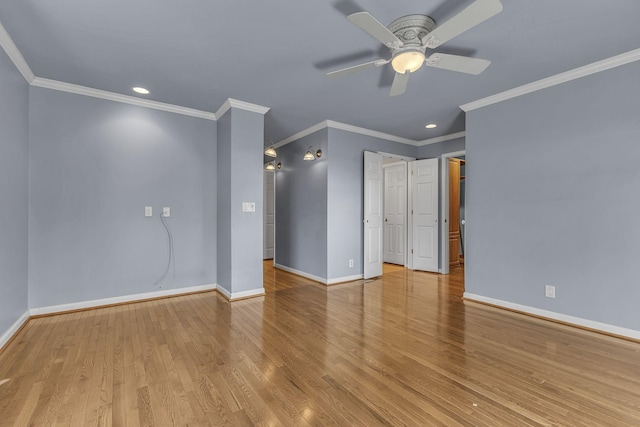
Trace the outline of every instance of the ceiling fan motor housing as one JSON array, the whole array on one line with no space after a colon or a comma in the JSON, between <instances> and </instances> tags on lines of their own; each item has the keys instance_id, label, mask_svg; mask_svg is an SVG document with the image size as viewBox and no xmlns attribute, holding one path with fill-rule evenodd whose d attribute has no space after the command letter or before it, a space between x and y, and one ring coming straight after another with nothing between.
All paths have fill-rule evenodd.
<instances>
[{"instance_id":1,"label":"ceiling fan motor housing","mask_svg":"<svg viewBox=\"0 0 640 427\"><path fill-rule=\"evenodd\" d=\"M406 71L412 72L420 68L425 58L424 53L426 49L422 43L422 39L435 28L435 21L430 17L423 15L409 15L397 19L390 24L387 28L403 43L402 47L389 46L392 53L392 65L395 71L402 74ZM407 68L407 70L401 69L402 68Z\"/></svg>"},{"instance_id":2,"label":"ceiling fan motor housing","mask_svg":"<svg viewBox=\"0 0 640 427\"><path fill-rule=\"evenodd\" d=\"M404 43L402 49L411 47L416 48L422 48L422 39L435 28L435 21L429 16L413 14L415 15L408 15L394 20L387 28ZM393 52L398 49L392 47Z\"/></svg>"}]
</instances>

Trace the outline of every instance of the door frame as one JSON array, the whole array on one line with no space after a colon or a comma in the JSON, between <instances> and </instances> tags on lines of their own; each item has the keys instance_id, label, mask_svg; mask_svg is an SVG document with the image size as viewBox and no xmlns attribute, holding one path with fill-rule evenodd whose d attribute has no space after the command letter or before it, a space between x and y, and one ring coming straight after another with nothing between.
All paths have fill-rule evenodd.
<instances>
[{"instance_id":1,"label":"door frame","mask_svg":"<svg viewBox=\"0 0 640 427\"><path fill-rule=\"evenodd\" d=\"M263 198L264 198L266 190L266 183L264 179L265 173L273 173L273 201L274 205L273 214L274 219L273 224L273 252L272 263L275 267L276 261L276 206L276 170L265 170L263 167ZM263 228L264 226L265 218L265 214L266 210L264 205L267 200L263 200ZM264 255L264 235L265 233L263 229L263 257Z\"/></svg>"},{"instance_id":2,"label":"door frame","mask_svg":"<svg viewBox=\"0 0 640 427\"><path fill-rule=\"evenodd\" d=\"M466 149L454 152L444 153L440 156L441 170L440 184L441 204L441 211L440 248L441 255L440 260L440 267L439 272L442 274L450 274L449 264L450 260L449 255L449 241L448 237L449 233L449 158L466 155Z\"/></svg>"}]
</instances>

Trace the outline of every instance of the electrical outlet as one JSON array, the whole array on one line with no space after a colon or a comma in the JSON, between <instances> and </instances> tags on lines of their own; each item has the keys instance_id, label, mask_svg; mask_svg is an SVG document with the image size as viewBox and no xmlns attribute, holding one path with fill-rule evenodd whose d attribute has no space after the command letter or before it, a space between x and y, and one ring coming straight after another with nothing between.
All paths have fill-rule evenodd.
<instances>
[{"instance_id":1,"label":"electrical outlet","mask_svg":"<svg viewBox=\"0 0 640 427\"><path fill-rule=\"evenodd\" d=\"M165 217L170 217L171 215L171 208L169 207L163 207L162 214Z\"/></svg>"},{"instance_id":2,"label":"electrical outlet","mask_svg":"<svg viewBox=\"0 0 640 427\"><path fill-rule=\"evenodd\" d=\"M555 298L555 286L550 285L546 285L545 288L545 297L550 298Z\"/></svg>"},{"instance_id":3,"label":"electrical outlet","mask_svg":"<svg viewBox=\"0 0 640 427\"><path fill-rule=\"evenodd\" d=\"M153 215L153 210L151 206L145 206L145 217L152 217Z\"/></svg>"},{"instance_id":4,"label":"electrical outlet","mask_svg":"<svg viewBox=\"0 0 640 427\"><path fill-rule=\"evenodd\" d=\"M349 259L349 263L348 264L350 268L354 267L354 261L353 259Z\"/></svg>"}]
</instances>

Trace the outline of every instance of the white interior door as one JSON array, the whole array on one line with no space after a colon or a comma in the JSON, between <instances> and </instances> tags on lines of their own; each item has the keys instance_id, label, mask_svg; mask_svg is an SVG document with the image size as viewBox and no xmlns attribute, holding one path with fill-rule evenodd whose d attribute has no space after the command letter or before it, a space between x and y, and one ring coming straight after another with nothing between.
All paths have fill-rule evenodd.
<instances>
[{"instance_id":1,"label":"white interior door","mask_svg":"<svg viewBox=\"0 0 640 427\"><path fill-rule=\"evenodd\" d=\"M364 233L364 252L363 256L364 264L364 277L365 279L382 275L382 264L383 260L382 255L382 192L383 188L382 161L382 156L378 154L364 151L364 217L363 221Z\"/></svg>"},{"instance_id":2,"label":"white interior door","mask_svg":"<svg viewBox=\"0 0 640 427\"><path fill-rule=\"evenodd\" d=\"M382 166L384 167L384 253L383 258L384 262L405 265L406 229L407 189L407 166L406 162L401 162Z\"/></svg>"},{"instance_id":3,"label":"white interior door","mask_svg":"<svg viewBox=\"0 0 640 427\"><path fill-rule=\"evenodd\" d=\"M412 198L412 268L418 270L438 272L438 260L439 226L438 221L439 217L438 202L438 159L428 159L411 162Z\"/></svg>"},{"instance_id":4,"label":"white interior door","mask_svg":"<svg viewBox=\"0 0 640 427\"><path fill-rule=\"evenodd\" d=\"M264 191L263 196L264 205L263 214L264 225L263 226L263 259L274 259L275 235L275 173L272 171L264 171L263 182Z\"/></svg>"}]
</instances>

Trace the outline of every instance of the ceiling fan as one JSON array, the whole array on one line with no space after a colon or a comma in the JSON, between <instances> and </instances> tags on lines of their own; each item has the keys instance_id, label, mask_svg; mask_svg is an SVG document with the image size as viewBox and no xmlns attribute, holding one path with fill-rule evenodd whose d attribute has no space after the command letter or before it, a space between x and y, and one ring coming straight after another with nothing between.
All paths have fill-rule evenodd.
<instances>
[{"instance_id":1,"label":"ceiling fan","mask_svg":"<svg viewBox=\"0 0 640 427\"><path fill-rule=\"evenodd\" d=\"M500 0L477 0L461 12L438 27L431 17L423 15L408 15L395 20L387 28L368 12L360 12L349 15L349 20L386 46L391 50L391 58L377 60L327 73L331 77L339 77L366 69L378 67L390 63L396 73L391 87L390 96L402 95L406 90L409 76L421 67L424 62L425 66L478 75L491 64L488 60L441 53L433 53L428 57L424 56L427 49L435 49L444 43L501 12L503 8Z\"/></svg>"}]
</instances>

